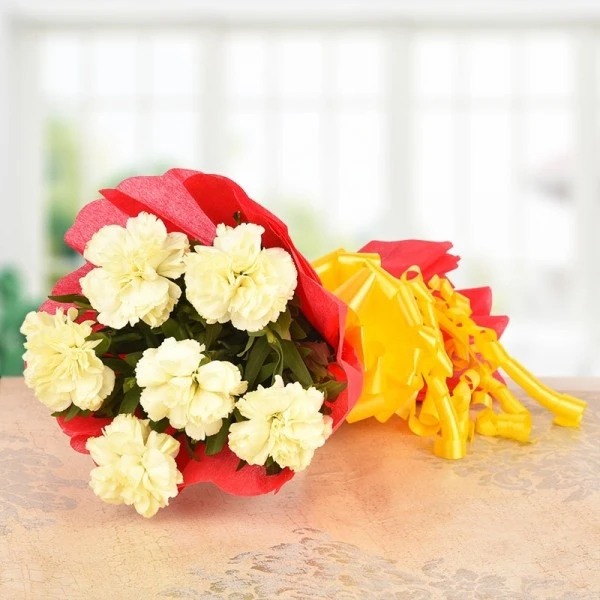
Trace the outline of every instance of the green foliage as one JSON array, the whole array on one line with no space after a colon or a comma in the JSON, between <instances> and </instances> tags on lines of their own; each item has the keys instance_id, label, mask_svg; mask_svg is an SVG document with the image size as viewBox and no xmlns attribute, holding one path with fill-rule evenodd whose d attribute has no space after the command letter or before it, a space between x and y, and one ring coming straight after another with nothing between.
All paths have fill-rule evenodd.
<instances>
[{"instance_id":1,"label":"green foliage","mask_svg":"<svg viewBox=\"0 0 600 600\"><path fill-rule=\"evenodd\" d=\"M123 399L120 406L119 411L120 414L134 414L139 405L142 390L137 385L133 385L129 390L124 392Z\"/></svg>"},{"instance_id":2,"label":"green foliage","mask_svg":"<svg viewBox=\"0 0 600 600\"><path fill-rule=\"evenodd\" d=\"M14 376L22 374L24 366L23 359L25 337L20 332L20 328L27 313L37 308L38 303L31 302L25 295L18 272L12 268L7 268L0 272L0 376Z\"/></svg>"},{"instance_id":3,"label":"green foliage","mask_svg":"<svg viewBox=\"0 0 600 600\"><path fill-rule=\"evenodd\" d=\"M66 295L54 296L50 295L48 299L61 303L71 303L82 308L91 309L91 305L88 299L81 295L75 294L70 294Z\"/></svg>"},{"instance_id":4,"label":"green foliage","mask_svg":"<svg viewBox=\"0 0 600 600\"><path fill-rule=\"evenodd\" d=\"M207 437L205 441L205 454L209 456L217 454L222 450L225 445L229 431L229 427L231 423L231 419L224 419L221 428L217 434Z\"/></svg>"},{"instance_id":5,"label":"green foliage","mask_svg":"<svg viewBox=\"0 0 600 600\"><path fill-rule=\"evenodd\" d=\"M73 222L78 208L81 183L81 157L76 126L74 122L59 118L52 118L45 124L45 188L47 192L46 209L48 227L48 249L51 256L72 259L77 254L63 242L64 235Z\"/></svg>"},{"instance_id":6,"label":"green foliage","mask_svg":"<svg viewBox=\"0 0 600 600\"><path fill-rule=\"evenodd\" d=\"M104 364L116 373L115 387L96 414L103 417L113 417L119 414L135 414L142 418L149 418L140 404L142 390L135 379L135 368L145 349L158 347L164 340L171 337L178 340L193 339L204 345L206 360L227 360L239 368L243 379L248 382L248 391L256 390L259 385L272 386L276 376L281 376L285 383L298 382L305 388L313 386L322 391L326 400L322 408L324 414L330 413L330 405L345 387L345 383L337 382L329 370L329 365L336 360L333 352L302 314L296 301L292 301L276 322L270 323L259 331L250 333L236 329L230 324L208 324L187 301L184 293L168 320L158 328L152 328L143 322L117 330L107 327L92 334L89 339L97 341L95 352ZM191 439L182 430L176 435L194 459L199 460L196 451L198 443L204 444L204 453L209 456L221 452L226 443L231 423L245 420L237 408L228 419L224 419L219 432L199 442ZM75 303L83 311L88 311L89 301L81 295L69 295L52 298L58 302ZM67 419L86 413L73 406L57 414ZM267 474L273 475L281 472L281 467L270 457L265 466ZM165 431L169 422L164 419L159 422L150 421L150 426L156 431ZM184 289L185 283L181 278L177 283ZM243 460L237 468L244 468Z\"/></svg>"}]
</instances>

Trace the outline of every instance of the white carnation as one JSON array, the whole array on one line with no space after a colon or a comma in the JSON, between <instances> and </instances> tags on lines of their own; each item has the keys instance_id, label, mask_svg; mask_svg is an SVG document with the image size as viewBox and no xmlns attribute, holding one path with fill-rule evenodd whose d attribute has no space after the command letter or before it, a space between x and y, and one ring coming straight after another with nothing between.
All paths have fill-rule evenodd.
<instances>
[{"instance_id":1,"label":"white carnation","mask_svg":"<svg viewBox=\"0 0 600 600\"><path fill-rule=\"evenodd\" d=\"M119 329L128 324L135 325L140 319L152 327L158 327L167 320L181 294L181 289L171 280L180 277L185 269L184 256L189 248L188 238L182 233L168 233L163 222L153 215L144 212L128 220L125 228L115 225L105 226L96 233L85 246L84 257L97 267L80 279L82 291L98 314L98 322Z\"/></svg>"},{"instance_id":2,"label":"white carnation","mask_svg":"<svg viewBox=\"0 0 600 600\"><path fill-rule=\"evenodd\" d=\"M147 420L141 420L132 415L121 414L116 417L111 424L104 428L102 436L88 439L86 446L97 466L91 472L90 484L95 494L108 503L133 505L137 512L145 517L151 517L161 508L168 505L170 498L174 498L178 493L177 485L183 483L183 477L174 460L179 451L180 443L169 435L152 431Z\"/></svg>"},{"instance_id":3,"label":"white carnation","mask_svg":"<svg viewBox=\"0 0 600 600\"><path fill-rule=\"evenodd\" d=\"M236 396L245 392L248 384L242 380L239 369L228 361L212 361L202 365L204 346L193 340L177 341L173 338L166 338L158 348L146 350L138 362L136 369L136 379L139 386L143 388L140 403L152 421L158 421L166 417L175 429L184 429L192 439L201 440L220 431L224 418L229 416L233 410Z\"/></svg>"},{"instance_id":4,"label":"white carnation","mask_svg":"<svg viewBox=\"0 0 600 600\"><path fill-rule=\"evenodd\" d=\"M40 401L54 411L61 411L73 404L84 410L96 410L101 407L103 401L113 390L115 379L114 372L103 364L93 350L101 342L86 340L92 332L92 322L74 323L78 311L72 307L67 313L61 308L53 315L43 312L32 312L27 315L20 331L26 336L24 360L27 364L24 375L26 385L32 389Z\"/></svg>"},{"instance_id":5,"label":"white carnation","mask_svg":"<svg viewBox=\"0 0 600 600\"><path fill-rule=\"evenodd\" d=\"M213 246L228 256L231 260L233 270L238 273L252 270L253 267L261 251L261 238L264 231L264 227L249 223L242 223L236 227L232 227L221 224L217 226L216 235Z\"/></svg>"},{"instance_id":6,"label":"white carnation","mask_svg":"<svg viewBox=\"0 0 600 600\"><path fill-rule=\"evenodd\" d=\"M252 465L264 465L269 455L282 467L288 467L296 472L306 468L312 460L315 449L322 446L332 432L332 419L319 412L324 400L323 394L313 387L306 390L298 383L284 385L280 376L276 376L275 384L267 389L259 386L256 391L250 392L236 402L236 408L249 420L231 424L229 436L229 448L240 458Z\"/></svg>"},{"instance_id":7,"label":"white carnation","mask_svg":"<svg viewBox=\"0 0 600 600\"><path fill-rule=\"evenodd\" d=\"M185 279L188 299L201 316L210 323L231 321L236 328L251 332L260 330L270 322L275 321L293 297L297 282L297 272L290 254L281 248L261 249L261 236L264 231L262 227L251 224L242 224L234 228L222 224L217 227L217 234L212 247L197 246L186 258L186 268Z\"/></svg>"},{"instance_id":8,"label":"white carnation","mask_svg":"<svg viewBox=\"0 0 600 600\"><path fill-rule=\"evenodd\" d=\"M185 274L186 296L198 312L202 316L210 323L224 323L230 321L229 306L236 291L236 277L232 267L231 259L227 255L213 247L197 246L194 252L189 253L186 257L186 269Z\"/></svg>"}]
</instances>

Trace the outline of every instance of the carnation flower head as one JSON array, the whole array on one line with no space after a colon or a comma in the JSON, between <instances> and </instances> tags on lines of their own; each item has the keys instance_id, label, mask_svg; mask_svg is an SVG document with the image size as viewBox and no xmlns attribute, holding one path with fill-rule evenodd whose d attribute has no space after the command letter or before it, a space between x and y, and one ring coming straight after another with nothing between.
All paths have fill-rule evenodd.
<instances>
[{"instance_id":1,"label":"carnation flower head","mask_svg":"<svg viewBox=\"0 0 600 600\"><path fill-rule=\"evenodd\" d=\"M201 316L210 323L230 321L238 329L251 332L258 331L270 322L275 321L293 297L297 282L297 270L289 253L281 248L261 249L261 238L265 228L249 223L244 223L232 228L221 223L217 228L217 234L212 247L196 246L195 251L187 255L185 278L187 298Z\"/></svg>"},{"instance_id":2,"label":"carnation flower head","mask_svg":"<svg viewBox=\"0 0 600 600\"><path fill-rule=\"evenodd\" d=\"M224 419L230 415L233 410L236 396L245 392L248 384L241 379L241 373L235 365L226 361L216 361L205 362L204 346L193 340L178 341L173 338L166 338L158 348L146 349L136 367L136 381L143 390L139 401L151 420L158 421L166 417L175 429L185 429L187 435L196 440L201 440L220 431Z\"/></svg>"},{"instance_id":3,"label":"carnation flower head","mask_svg":"<svg viewBox=\"0 0 600 600\"><path fill-rule=\"evenodd\" d=\"M237 401L236 408L249 420L231 424L229 436L229 448L240 458L252 465L264 465L270 455L282 467L288 467L296 472L305 469L310 463L316 449L324 444L332 430L332 418L319 412L324 400L323 393L312 387L305 389L297 382L284 385L281 377L276 375L274 384L268 388L260 386Z\"/></svg>"},{"instance_id":4,"label":"carnation flower head","mask_svg":"<svg viewBox=\"0 0 600 600\"><path fill-rule=\"evenodd\" d=\"M151 430L148 420L141 420L132 415L120 414L103 431L103 436L89 438L85 446L98 466L92 470L90 484L95 494L108 503L133 505L138 513L146 517L151 517L161 508L169 504L169 499L175 497L178 493L177 485L183 483L183 477L176 464L175 459L179 451L180 443L169 435Z\"/></svg>"},{"instance_id":5,"label":"carnation flower head","mask_svg":"<svg viewBox=\"0 0 600 600\"><path fill-rule=\"evenodd\" d=\"M20 331L26 336L24 360L27 364L24 375L26 385L33 389L39 400L54 411L61 411L73 404L82 409L93 411L99 409L103 401L113 390L115 379L114 372L102 363L93 350L101 342L86 339L92 332L92 321L76 323L78 309L70 308L65 315L64 309L59 308L54 315L43 312L30 312L26 317Z\"/></svg>"},{"instance_id":6,"label":"carnation flower head","mask_svg":"<svg viewBox=\"0 0 600 600\"><path fill-rule=\"evenodd\" d=\"M184 233L168 233L163 222L154 215L144 212L128 220L125 228L118 225L107 225L94 234L85 247L84 257L97 267L80 279L82 291L98 314L98 322L120 330L127 324L133 325L141 320L152 327L158 327L167 320L181 294L181 288L171 280L180 277L184 270L184 256L190 247L187 237Z\"/></svg>"}]
</instances>

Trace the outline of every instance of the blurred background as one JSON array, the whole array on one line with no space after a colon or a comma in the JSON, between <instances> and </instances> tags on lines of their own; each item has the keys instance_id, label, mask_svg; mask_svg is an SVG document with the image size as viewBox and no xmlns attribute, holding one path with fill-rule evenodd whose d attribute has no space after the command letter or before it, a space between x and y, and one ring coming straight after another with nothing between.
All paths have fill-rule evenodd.
<instances>
[{"instance_id":1,"label":"blurred background","mask_svg":"<svg viewBox=\"0 0 600 600\"><path fill-rule=\"evenodd\" d=\"M159 174L174 165L227 175L288 222L297 244L311 259L339 246L355 250L371 239L416 238L453 241L462 262L453 279L458 286L493 285L496 312L512 316L505 338L509 351L540 375L600 375L599 233L600 2L536 0L440 1L231 0L183 2L176 0L3 1L0 10L0 370L12 374L22 371L19 326L25 313L38 305L57 278L78 266L81 260L61 239L81 206L131 174Z\"/></svg>"}]
</instances>

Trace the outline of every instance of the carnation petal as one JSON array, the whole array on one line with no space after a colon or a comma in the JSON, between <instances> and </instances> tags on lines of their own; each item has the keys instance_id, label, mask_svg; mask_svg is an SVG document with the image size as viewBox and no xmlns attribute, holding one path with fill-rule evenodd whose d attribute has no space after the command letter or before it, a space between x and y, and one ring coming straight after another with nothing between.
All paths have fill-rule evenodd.
<instances>
[{"instance_id":1,"label":"carnation petal","mask_svg":"<svg viewBox=\"0 0 600 600\"><path fill-rule=\"evenodd\" d=\"M153 249L162 245L165 241L167 237L167 231L163 222L154 215L147 212L141 212L134 218L128 219L126 226L126 234L130 247L152 248Z\"/></svg>"},{"instance_id":2,"label":"carnation petal","mask_svg":"<svg viewBox=\"0 0 600 600\"><path fill-rule=\"evenodd\" d=\"M262 226L257 225L250 223L243 223L235 227L231 227L221 224L217 226L217 234L212 246L228 256L231 260L232 268L234 272L241 273L252 269L261 250L261 237L265 230Z\"/></svg>"},{"instance_id":3,"label":"carnation petal","mask_svg":"<svg viewBox=\"0 0 600 600\"><path fill-rule=\"evenodd\" d=\"M229 320L229 313L228 309L230 300L235 291L235 282L232 278L231 260L222 252L213 248L197 246L194 252L187 255L185 277L187 299L201 316L211 322L225 322Z\"/></svg>"},{"instance_id":4,"label":"carnation petal","mask_svg":"<svg viewBox=\"0 0 600 600\"><path fill-rule=\"evenodd\" d=\"M244 460L251 465L264 465L268 457L270 450L269 446L270 424L265 420L254 419L252 420L235 423L230 426L228 441L229 447L240 459Z\"/></svg>"},{"instance_id":5,"label":"carnation petal","mask_svg":"<svg viewBox=\"0 0 600 600\"><path fill-rule=\"evenodd\" d=\"M195 340L186 340L178 341L173 338L166 338L158 348L145 350L136 367L136 378L139 385L143 387L158 385L167 381L173 377L182 377L189 376L196 371L203 357L204 346L200 344Z\"/></svg>"},{"instance_id":6,"label":"carnation petal","mask_svg":"<svg viewBox=\"0 0 600 600\"><path fill-rule=\"evenodd\" d=\"M151 517L162 507L168 505L170 499L176 496L178 492L177 485L182 482L182 475L177 468L175 458L179 450L179 443L171 436L151 431L147 421L143 421L132 415L120 414L103 430L103 436L89 439L86 446L98 466L92 470L90 484L94 492L105 501L111 503L133 505L138 513L146 517Z\"/></svg>"},{"instance_id":7,"label":"carnation petal","mask_svg":"<svg viewBox=\"0 0 600 600\"><path fill-rule=\"evenodd\" d=\"M125 229L117 225L108 225L103 227L93 235L86 245L83 254L86 259L97 267L105 267L117 272L122 268L127 235Z\"/></svg>"},{"instance_id":8,"label":"carnation petal","mask_svg":"<svg viewBox=\"0 0 600 600\"><path fill-rule=\"evenodd\" d=\"M164 323L180 297L181 291L177 285L168 279L180 277L185 267L184 256L190 246L187 237L181 233L168 233L163 222L154 215L144 212L127 220L126 227L108 225L99 230L87 244L85 256L98 266L80 279L81 289L98 313L98 322L120 330L128 323L133 325L141 319L152 327L157 327Z\"/></svg>"},{"instance_id":9,"label":"carnation petal","mask_svg":"<svg viewBox=\"0 0 600 600\"><path fill-rule=\"evenodd\" d=\"M72 400L75 405L84 410L97 410L103 402L99 394L103 381L103 376L102 378L89 374L91 375L81 377L78 379L77 384L73 391L73 395Z\"/></svg>"},{"instance_id":10,"label":"carnation petal","mask_svg":"<svg viewBox=\"0 0 600 600\"><path fill-rule=\"evenodd\" d=\"M92 331L89 322L76 323L77 310L69 309L65 315L63 309L58 309L54 315L29 313L26 318L22 329L26 333L25 352L24 358L28 362L24 374L26 385L34 390L39 400L54 411L60 411L67 408L73 403L78 407L85 410L97 410L114 386L114 373L102 364L94 351L96 344L87 340Z\"/></svg>"},{"instance_id":11,"label":"carnation petal","mask_svg":"<svg viewBox=\"0 0 600 600\"><path fill-rule=\"evenodd\" d=\"M103 269L97 268L87 273L80 281L83 294L88 298L92 306L98 313L98 322L116 329L120 329L126 326L128 322L135 321L135 316L130 307L123 306L119 298L122 287L121 280L117 275Z\"/></svg>"},{"instance_id":12,"label":"carnation petal","mask_svg":"<svg viewBox=\"0 0 600 600\"><path fill-rule=\"evenodd\" d=\"M238 395L245 392L247 387L247 382L242 382L240 370L230 362L214 360L198 368L197 380L203 390L214 392L220 392L225 394Z\"/></svg>"},{"instance_id":13,"label":"carnation petal","mask_svg":"<svg viewBox=\"0 0 600 600\"><path fill-rule=\"evenodd\" d=\"M166 417L169 413L169 408L164 401L166 396L168 399L169 387L165 385L162 385L157 387L150 387L143 389L140 398L140 403L142 407L146 412L151 420L157 422Z\"/></svg>"},{"instance_id":14,"label":"carnation petal","mask_svg":"<svg viewBox=\"0 0 600 600\"><path fill-rule=\"evenodd\" d=\"M176 279L182 275L185 269L184 255L189 249L188 237L184 234L176 232L169 233L163 245L163 257L156 269L158 274L166 278Z\"/></svg>"},{"instance_id":15,"label":"carnation petal","mask_svg":"<svg viewBox=\"0 0 600 600\"><path fill-rule=\"evenodd\" d=\"M281 377L277 376L274 385L269 388L259 387L256 391L247 393L236 403L236 407L248 421L232 424L230 428L229 445L234 453L251 464L264 464L269 454L282 467L287 467L295 471L303 470L311 461L316 448L321 447L332 432L332 419L319 413L324 400L323 394L314 388L304 389L298 382L284 385Z\"/></svg>"}]
</instances>

